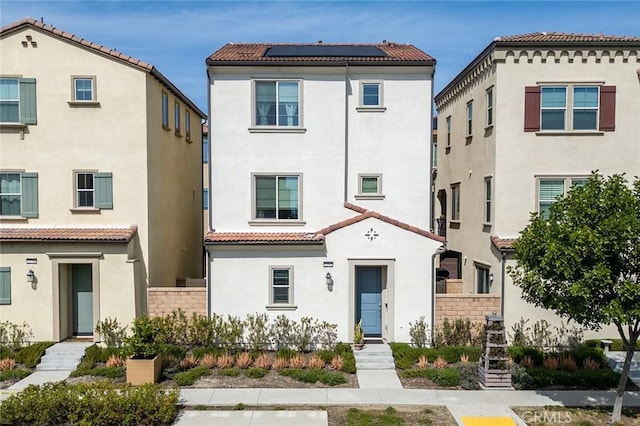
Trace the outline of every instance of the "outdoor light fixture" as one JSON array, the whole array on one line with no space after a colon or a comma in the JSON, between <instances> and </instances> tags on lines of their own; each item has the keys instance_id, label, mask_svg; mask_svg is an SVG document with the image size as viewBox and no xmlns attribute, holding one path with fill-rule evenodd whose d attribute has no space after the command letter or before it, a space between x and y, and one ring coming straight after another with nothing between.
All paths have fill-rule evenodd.
<instances>
[{"instance_id":1,"label":"outdoor light fixture","mask_svg":"<svg viewBox=\"0 0 640 426\"><path fill-rule=\"evenodd\" d=\"M26 273L27 279L27 283L33 283L35 279L35 275L33 270L28 270L27 275Z\"/></svg>"},{"instance_id":2,"label":"outdoor light fixture","mask_svg":"<svg viewBox=\"0 0 640 426\"><path fill-rule=\"evenodd\" d=\"M327 286L329 291L332 291L334 282L331 275L328 271L325 277Z\"/></svg>"},{"instance_id":3,"label":"outdoor light fixture","mask_svg":"<svg viewBox=\"0 0 640 426\"><path fill-rule=\"evenodd\" d=\"M489 276L489 282L492 283L493 283L494 279L494 277L493 273L490 273Z\"/></svg>"}]
</instances>

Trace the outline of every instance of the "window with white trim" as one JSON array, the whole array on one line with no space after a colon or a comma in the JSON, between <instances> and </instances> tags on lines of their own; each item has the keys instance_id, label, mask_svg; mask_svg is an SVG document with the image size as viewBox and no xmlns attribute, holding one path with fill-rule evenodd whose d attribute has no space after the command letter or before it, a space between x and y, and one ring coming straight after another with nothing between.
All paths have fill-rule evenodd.
<instances>
[{"instance_id":1,"label":"window with white trim","mask_svg":"<svg viewBox=\"0 0 640 426\"><path fill-rule=\"evenodd\" d=\"M177 101L175 102L174 103L174 121L175 133L177 136L181 136L181 116L180 105Z\"/></svg>"},{"instance_id":2,"label":"window with white trim","mask_svg":"<svg viewBox=\"0 0 640 426\"><path fill-rule=\"evenodd\" d=\"M597 85L590 85L571 84L567 85L552 85L539 87L540 99L540 112L539 131L594 131L603 126L600 120L600 111L601 87ZM525 105L532 113L536 111L533 101L527 101ZM537 130L532 122L532 130ZM611 96L607 91L607 97ZM606 126L602 130L607 130Z\"/></svg>"},{"instance_id":3,"label":"window with white trim","mask_svg":"<svg viewBox=\"0 0 640 426\"><path fill-rule=\"evenodd\" d=\"M168 94L164 91L162 91L162 127L165 129L169 129L169 115L168 104L169 106L168 98Z\"/></svg>"},{"instance_id":4,"label":"window with white trim","mask_svg":"<svg viewBox=\"0 0 640 426\"><path fill-rule=\"evenodd\" d=\"M379 107L383 105L382 100L382 84L379 82L362 82L360 86L361 92L360 105L364 107Z\"/></svg>"},{"instance_id":5,"label":"window with white trim","mask_svg":"<svg viewBox=\"0 0 640 426\"><path fill-rule=\"evenodd\" d=\"M446 146L448 149L451 145L451 133L452 129L451 124L451 116L448 116L446 119Z\"/></svg>"},{"instance_id":6,"label":"window with white trim","mask_svg":"<svg viewBox=\"0 0 640 426\"><path fill-rule=\"evenodd\" d=\"M476 275L476 288L478 294L488 294L490 291L490 283L491 285L490 276L490 270L487 266L475 263Z\"/></svg>"},{"instance_id":7,"label":"window with white trim","mask_svg":"<svg viewBox=\"0 0 640 426\"><path fill-rule=\"evenodd\" d=\"M0 123L7 123L36 124L37 120L36 107L36 78L4 77L0 79Z\"/></svg>"},{"instance_id":8,"label":"window with white trim","mask_svg":"<svg viewBox=\"0 0 640 426\"><path fill-rule=\"evenodd\" d=\"M95 77L73 77L73 101L78 102L96 102L95 85Z\"/></svg>"},{"instance_id":9,"label":"window with white trim","mask_svg":"<svg viewBox=\"0 0 640 426\"><path fill-rule=\"evenodd\" d=\"M299 200L300 188L300 175L263 175L257 174L253 176L254 200L254 215L253 219L258 220L283 220L281 221L293 220L297 221L301 219Z\"/></svg>"},{"instance_id":10,"label":"window with white trim","mask_svg":"<svg viewBox=\"0 0 640 426\"><path fill-rule=\"evenodd\" d=\"M20 217L33 218L38 217L38 173L16 172L10 172L0 172L0 217Z\"/></svg>"},{"instance_id":11,"label":"window with white trim","mask_svg":"<svg viewBox=\"0 0 640 426\"><path fill-rule=\"evenodd\" d=\"M191 136L190 111L185 108L185 136L187 140L191 140Z\"/></svg>"},{"instance_id":12,"label":"window with white trim","mask_svg":"<svg viewBox=\"0 0 640 426\"><path fill-rule=\"evenodd\" d=\"M289 127L300 127L300 81L296 80L277 80L273 81L257 80L254 83L254 126Z\"/></svg>"},{"instance_id":13,"label":"window with white trim","mask_svg":"<svg viewBox=\"0 0 640 426\"><path fill-rule=\"evenodd\" d=\"M485 196L484 209L484 223L489 224L492 220L491 214L492 200L492 177L485 177L484 182L484 192Z\"/></svg>"},{"instance_id":14,"label":"window with white trim","mask_svg":"<svg viewBox=\"0 0 640 426\"><path fill-rule=\"evenodd\" d=\"M460 184L456 183L451 185L451 221L460 221Z\"/></svg>"},{"instance_id":15,"label":"window with white trim","mask_svg":"<svg viewBox=\"0 0 640 426\"><path fill-rule=\"evenodd\" d=\"M293 266L271 266L269 269L270 280L269 303L271 305L293 305Z\"/></svg>"},{"instance_id":16,"label":"window with white trim","mask_svg":"<svg viewBox=\"0 0 640 426\"><path fill-rule=\"evenodd\" d=\"M466 121L467 125L466 130L466 135L468 136L472 135L473 125L473 101L471 101L467 103L466 108Z\"/></svg>"},{"instance_id":17,"label":"window with white trim","mask_svg":"<svg viewBox=\"0 0 640 426\"><path fill-rule=\"evenodd\" d=\"M356 196L357 199L364 199L368 198L375 199L380 199L385 197L382 194L382 175L378 173L372 173L368 174L358 174L358 193Z\"/></svg>"},{"instance_id":18,"label":"window with white trim","mask_svg":"<svg viewBox=\"0 0 640 426\"><path fill-rule=\"evenodd\" d=\"M545 218L549 217L550 208L559 198L564 196L573 186L583 186L588 181L588 177L538 177L537 194L537 199L538 211L541 216Z\"/></svg>"},{"instance_id":19,"label":"window with white trim","mask_svg":"<svg viewBox=\"0 0 640 426\"><path fill-rule=\"evenodd\" d=\"M494 102L493 95L493 87L490 88L486 90L486 123L487 127L493 125L494 123L494 110L493 106Z\"/></svg>"},{"instance_id":20,"label":"window with white trim","mask_svg":"<svg viewBox=\"0 0 640 426\"><path fill-rule=\"evenodd\" d=\"M81 171L74 172L75 178L75 198L74 207L78 209L113 209L113 197L112 193L113 189L112 178L112 174L107 172Z\"/></svg>"}]
</instances>

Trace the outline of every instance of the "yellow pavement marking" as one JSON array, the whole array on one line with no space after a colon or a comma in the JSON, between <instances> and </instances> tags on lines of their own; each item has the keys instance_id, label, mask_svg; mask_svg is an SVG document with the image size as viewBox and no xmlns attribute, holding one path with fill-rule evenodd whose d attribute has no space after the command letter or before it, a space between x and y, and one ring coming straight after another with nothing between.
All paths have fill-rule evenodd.
<instances>
[{"instance_id":1,"label":"yellow pavement marking","mask_svg":"<svg viewBox=\"0 0 640 426\"><path fill-rule=\"evenodd\" d=\"M461 418L464 425L467 426L516 426L515 421L510 417L474 417L462 416Z\"/></svg>"}]
</instances>

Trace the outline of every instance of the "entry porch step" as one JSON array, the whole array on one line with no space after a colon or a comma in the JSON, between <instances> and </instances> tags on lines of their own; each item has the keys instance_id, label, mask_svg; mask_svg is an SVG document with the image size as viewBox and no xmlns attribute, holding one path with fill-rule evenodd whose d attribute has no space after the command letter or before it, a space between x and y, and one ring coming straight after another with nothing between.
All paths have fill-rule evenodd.
<instances>
[{"instance_id":1,"label":"entry porch step","mask_svg":"<svg viewBox=\"0 0 640 426\"><path fill-rule=\"evenodd\" d=\"M86 342L60 342L46 349L45 354L41 359L41 361L36 367L36 371L71 371L76 369L82 358L87 347L93 344L93 342L88 341Z\"/></svg>"}]
</instances>

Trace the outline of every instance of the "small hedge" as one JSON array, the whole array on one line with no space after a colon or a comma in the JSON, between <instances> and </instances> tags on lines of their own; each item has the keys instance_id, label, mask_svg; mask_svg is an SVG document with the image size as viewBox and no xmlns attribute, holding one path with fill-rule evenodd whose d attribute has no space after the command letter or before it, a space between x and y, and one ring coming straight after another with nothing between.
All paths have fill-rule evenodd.
<instances>
[{"instance_id":1,"label":"small hedge","mask_svg":"<svg viewBox=\"0 0 640 426\"><path fill-rule=\"evenodd\" d=\"M0 371L0 381L3 381L16 379L21 380L26 377L30 375L33 371L19 368L15 368L10 370Z\"/></svg>"},{"instance_id":2,"label":"small hedge","mask_svg":"<svg viewBox=\"0 0 640 426\"><path fill-rule=\"evenodd\" d=\"M532 379L532 383L527 387L530 389L542 389L553 386L558 386L586 390L608 390L617 387L620 379L619 374L607 368L602 368L598 370L592 370L580 369L573 372L569 372L557 370L552 370L541 367L528 368L526 372Z\"/></svg>"},{"instance_id":3,"label":"small hedge","mask_svg":"<svg viewBox=\"0 0 640 426\"><path fill-rule=\"evenodd\" d=\"M481 348L476 346L450 346L438 348L421 348L413 347L406 343L391 343L390 345L394 356L396 367L404 370L414 368L421 355L425 356L430 363L440 356L445 359L448 363L455 363L460 361L460 356L464 354L468 356L470 362L476 362L480 359Z\"/></svg>"},{"instance_id":4,"label":"small hedge","mask_svg":"<svg viewBox=\"0 0 640 426\"><path fill-rule=\"evenodd\" d=\"M256 379L263 378L268 372L268 371L262 368L250 368L245 370L244 370L243 374L247 377Z\"/></svg>"},{"instance_id":5,"label":"small hedge","mask_svg":"<svg viewBox=\"0 0 640 426\"><path fill-rule=\"evenodd\" d=\"M294 379L301 382L308 383L313 383L320 382L329 386L334 386L345 383L347 382L346 378L340 374L321 370L313 370L291 369L284 369L279 371L280 374Z\"/></svg>"},{"instance_id":6,"label":"small hedge","mask_svg":"<svg viewBox=\"0 0 640 426\"><path fill-rule=\"evenodd\" d=\"M40 363L40 359L44 356L46 349L54 344L54 342L39 342L25 347L21 348L16 352L14 354L14 360L18 363L22 364L28 368L34 368Z\"/></svg>"},{"instance_id":7,"label":"small hedge","mask_svg":"<svg viewBox=\"0 0 640 426\"><path fill-rule=\"evenodd\" d=\"M211 375L211 370L206 367L197 367L183 372L177 373L172 377L176 385L181 386L188 386L193 385L200 377Z\"/></svg>"},{"instance_id":8,"label":"small hedge","mask_svg":"<svg viewBox=\"0 0 640 426\"><path fill-rule=\"evenodd\" d=\"M90 383L70 384L60 382L41 385L32 385L5 400L0 406L0 424L25 424L46 425L73 424L108 425L171 425L177 416L178 408L179 391L149 384L137 387L126 385L115 386L109 383Z\"/></svg>"},{"instance_id":9,"label":"small hedge","mask_svg":"<svg viewBox=\"0 0 640 426\"><path fill-rule=\"evenodd\" d=\"M70 374L71 377L88 376L106 377L111 379L123 377L125 376L124 368L120 367L94 367L89 369L79 368Z\"/></svg>"},{"instance_id":10,"label":"small hedge","mask_svg":"<svg viewBox=\"0 0 640 426\"><path fill-rule=\"evenodd\" d=\"M401 377L405 378L420 377L425 377L432 381L439 386L448 387L457 387L459 384L459 374L457 369L449 367L451 368L437 369L428 368L424 369L409 369L405 370L400 373Z\"/></svg>"},{"instance_id":11,"label":"small hedge","mask_svg":"<svg viewBox=\"0 0 640 426\"><path fill-rule=\"evenodd\" d=\"M548 354L548 356L560 356L571 357L575 360L578 367L582 367L584 360L590 358L596 361L599 361L601 365L606 363L606 357L601 348L586 345L582 345L577 348L559 353ZM537 367L542 366L545 355L542 351L531 347L513 346L508 348L508 353L513 359L515 363L520 364L526 356L531 358Z\"/></svg>"}]
</instances>

